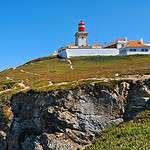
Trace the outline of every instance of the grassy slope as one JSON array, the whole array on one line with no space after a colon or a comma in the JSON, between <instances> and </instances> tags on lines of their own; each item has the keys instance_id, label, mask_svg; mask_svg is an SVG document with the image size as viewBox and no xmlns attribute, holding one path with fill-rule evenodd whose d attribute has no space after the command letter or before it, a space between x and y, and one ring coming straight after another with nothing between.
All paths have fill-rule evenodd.
<instances>
[{"instance_id":1,"label":"grassy slope","mask_svg":"<svg viewBox=\"0 0 150 150\"><path fill-rule=\"evenodd\" d=\"M0 95L0 99L8 94L11 95L22 89L18 84L19 83L23 81L24 85L30 87L30 89L37 89L40 87L48 86L50 81L54 82L52 83L57 83L67 81L72 81L82 79L98 77L114 77L116 73L118 73L122 75L131 74L150 74L150 56L139 56L117 57L105 57L96 56L92 57L84 57L72 58L71 61L72 61L74 70L71 70L68 62L64 60L55 58L55 59L42 60L42 61L27 64L16 68L17 69L12 69L6 70L0 73L0 91L4 90L5 86L7 88L11 88L11 91L1 94Z\"/></svg>"},{"instance_id":2,"label":"grassy slope","mask_svg":"<svg viewBox=\"0 0 150 150\"><path fill-rule=\"evenodd\" d=\"M122 124L117 127L114 128L107 131L98 139L94 141L92 145L86 148L86 150L150 150L150 111L144 111L146 112L142 112L137 119L137 120L125 123Z\"/></svg>"},{"instance_id":3,"label":"grassy slope","mask_svg":"<svg viewBox=\"0 0 150 150\"><path fill-rule=\"evenodd\" d=\"M6 70L0 73L0 92L6 89L11 89L8 92L0 94L0 101L1 105L6 104L1 100L7 98L23 89L17 85L22 82L31 89L37 89L40 87L48 86L49 82L57 83L67 81L72 81L82 79L98 77L98 78L103 77L114 77L117 72L122 75L131 74L150 74L150 56L130 56L128 57L87 57L73 58L71 59L73 63L74 70L71 70L67 61L62 60L58 59L51 59L27 64L19 67L15 69ZM150 149L149 141L150 139L150 118L136 122L132 123L133 122L126 123L105 133L100 139L95 141L95 143L90 147L86 149L90 150L118 150L122 149L126 150L130 149L132 150L141 149L146 150ZM43 88L40 89L43 90Z\"/></svg>"}]
</instances>

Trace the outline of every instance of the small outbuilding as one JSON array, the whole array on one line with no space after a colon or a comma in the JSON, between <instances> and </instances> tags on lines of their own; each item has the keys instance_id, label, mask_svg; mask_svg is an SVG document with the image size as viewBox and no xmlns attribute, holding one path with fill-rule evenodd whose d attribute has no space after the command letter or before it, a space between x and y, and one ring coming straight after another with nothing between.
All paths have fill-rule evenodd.
<instances>
[{"instance_id":1,"label":"small outbuilding","mask_svg":"<svg viewBox=\"0 0 150 150\"><path fill-rule=\"evenodd\" d=\"M145 43L141 40L142 41L128 41L123 47L119 49L119 55L123 56L130 55L145 55L150 54L150 46L146 44L143 44Z\"/></svg>"}]
</instances>

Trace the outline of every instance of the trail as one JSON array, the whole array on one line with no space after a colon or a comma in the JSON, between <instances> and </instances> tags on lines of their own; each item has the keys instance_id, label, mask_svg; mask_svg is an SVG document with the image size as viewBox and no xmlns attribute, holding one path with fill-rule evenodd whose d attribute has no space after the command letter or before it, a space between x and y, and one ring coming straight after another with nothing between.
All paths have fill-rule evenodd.
<instances>
[{"instance_id":1,"label":"trail","mask_svg":"<svg viewBox=\"0 0 150 150\"><path fill-rule=\"evenodd\" d=\"M59 86L63 85L72 84L80 82L89 81L93 81L92 83L99 81L106 82L117 80L122 80L126 81L131 80L136 82L137 81L142 81L148 79L150 79L150 75L127 75L129 76L119 77L119 76L112 78L91 78L76 80L69 82L64 82L54 83L51 81L48 82L48 85L46 85L38 88L40 89L52 86ZM24 82L24 81L21 82L17 84L21 87L19 88L23 88L20 90L17 91L19 92L24 91L30 89L30 86L25 85ZM14 89L6 89L8 90L0 91L0 94L6 93L11 91L12 90Z\"/></svg>"},{"instance_id":2,"label":"trail","mask_svg":"<svg viewBox=\"0 0 150 150\"><path fill-rule=\"evenodd\" d=\"M130 75L123 77L118 77L120 76L113 78L91 78L76 80L68 82L66 82L52 83L50 80L49 83L51 84L49 84L46 86L39 87L41 88L39 89L48 87L53 86L59 86L63 85L72 84L80 82L89 81L93 81L92 83L99 81L103 82L107 82L116 80L120 81L118 80L122 80L126 81L131 80L135 82L136 81L140 81L148 79L150 79L150 75Z\"/></svg>"},{"instance_id":3,"label":"trail","mask_svg":"<svg viewBox=\"0 0 150 150\"><path fill-rule=\"evenodd\" d=\"M24 91L30 89L30 86L26 86L24 83L24 81L21 82L16 84L22 89L18 90L18 92ZM16 87L15 87L11 89L5 89L7 90L0 91L0 94L6 93L14 90Z\"/></svg>"},{"instance_id":4,"label":"trail","mask_svg":"<svg viewBox=\"0 0 150 150\"><path fill-rule=\"evenodd\" d=\"M27 86L23 83L25 82L23 81L20 83L17 84L22 88L23 88L23 89L19 91L24 91L31 88L29 87L31 86Z\"/></svg>"},{"instance_id":5,"label":"trail","mask_svg":"<svg viewBox=\"0 0 150 150\"><path fill-rule=\"evenodd\" d=\"M12 79L12 78L7 76L6 79L12 81L14 81L14 79Z\"/></svg>"},{"instance_id":6,"label":"trail","mask_svg":"<svg viewBox=\"0 0 150 150\"><path fill-rule=\"evenodd\" d=\"M20 72L32 75L39 76L41 75L39 74L30 72L26 71L25 72L22 68L20 71Z\"/></svg>"},{"instance_id":7,"label":"trail","mask_svg":"<svg viewBox=\"0 0 150 150\"><path fill-rule=\"evenodd\" d=\"M8 90L0 91L0 94L6 93L12 90L13 89L6 89Z\"/></svg>"},{"instance_id":8,"label":"trail","mask_svg":"<svg viewBox=\"0 0 150 150\"><path fill-rule=\"evenodd\" d=\"M67 59L68 64L69 63L71 71L72 70L74 70L73 65L71 61L72 60Z\"/></svg>"}]
</instances>

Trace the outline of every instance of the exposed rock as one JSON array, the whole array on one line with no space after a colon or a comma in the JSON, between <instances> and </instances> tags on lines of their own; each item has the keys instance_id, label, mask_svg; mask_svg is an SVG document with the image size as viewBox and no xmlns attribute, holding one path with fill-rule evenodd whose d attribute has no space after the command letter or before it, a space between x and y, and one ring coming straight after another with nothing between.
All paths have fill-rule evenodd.
<instances>
[{"instance_id":1,"label":"exposed rock","mask_svg":"<svg viewBox=\"0 0 150 150\"><path fill-rule=\"evenodd\" d=\"M148 82L144 83L146 82L137 81L136 83L132 84L131 83L131 88L128 95L127 100L128 101L126 106L126 110L124 114L124 119L126 120L130 119L134 119L140 111L142 111L146 109L148 109L150 100L150 84Z\"/></svg>"},{"instance_id":2,"label":"exposed rock","mask_svg":"<svg viewBox=\"0 0 150 150\"><path fill-rule=\"evenodd\" d=\"M4 125L1 126L0 137L0 150L74 150L81 149L85 146L90 143L92 139L99 135L106 129L119 124L125 119L131 119L135 117L139 112L149 108L150 92L150 83L148 79L144 81L116 81L110 86L104 83L99 83L89 84L70 90L59 90L47 92L38 92L30 91L26 93L21 93L16 95L12 98L10 106L13 114L12 119L8 122L12 125L4 129Z\"/></svg>"},{"instance_id":3,"label":"exposed rock","mask_svg":"<svg viewBox=\"0 0 150 150\"><path fill-rule=\"evenodd\" d=\"M6 143L6 138L7 134L3 131L0 131L0 150L5 149L6 149L7 141Z\"/></svg>"}]
</instances>

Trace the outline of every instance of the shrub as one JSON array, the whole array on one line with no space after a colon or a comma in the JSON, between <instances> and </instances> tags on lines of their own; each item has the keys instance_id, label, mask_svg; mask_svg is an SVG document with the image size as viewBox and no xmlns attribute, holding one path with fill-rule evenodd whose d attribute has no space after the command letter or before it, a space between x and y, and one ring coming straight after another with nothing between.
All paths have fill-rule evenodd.
<instances>
[{"instance_id":1,"label":"shrub","mask_svg":"<svg viewBox=\"0 0 150 150\"><path fill-rule=\"evenodd\" d=\"M3 84L3 88L4 90L11 89L15 84L15 82L9 81L10 82L6 82Z\"/></svg>"},{"instance_id":2,"label":"shrub","mask_svg":"<svg viewBox=\"0 0 150 150\"><path fill-rule=\"evenodd\" d=\"M3 106L2 109L2 117L5 123L8 124L12 116L12 112L10 108L7 106Z\"/></svg>"}]
</instances>

